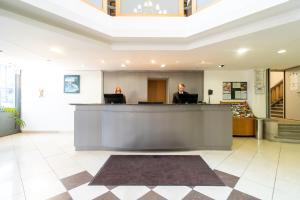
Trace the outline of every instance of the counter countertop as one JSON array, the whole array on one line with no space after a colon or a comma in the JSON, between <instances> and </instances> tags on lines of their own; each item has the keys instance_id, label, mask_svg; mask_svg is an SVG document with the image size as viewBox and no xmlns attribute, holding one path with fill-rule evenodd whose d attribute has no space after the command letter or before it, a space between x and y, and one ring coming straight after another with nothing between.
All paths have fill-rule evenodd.
<instances>
[{"instance_id":1,"label":"counter countertop","mask_svg":"<svg viewBox=\"0 0 300 200\"><path fill-rule=\"evenodd\" d=\"M109 104L93 103L71 103L68 105L82 105L86 106L89 105L96 106L94 105L99 106L104 106L102 105L108 106L112 106L110 105L117 106L133 105L146 106L154 106L152 105L159 106L176 106L181 105L179 106L186 105L212 105L217 106L215 105L220 106L232 106L228 104L200 104L202 103L196 104Z\"/></svg>"}]
</instances>

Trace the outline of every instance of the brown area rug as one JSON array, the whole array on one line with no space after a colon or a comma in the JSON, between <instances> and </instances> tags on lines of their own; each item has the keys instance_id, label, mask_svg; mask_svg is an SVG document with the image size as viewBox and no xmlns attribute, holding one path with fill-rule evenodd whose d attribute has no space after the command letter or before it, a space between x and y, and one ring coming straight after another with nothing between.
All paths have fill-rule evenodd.
<instances>
[{"instance_id":1,"label":"brown area rug","mask_svg":"<svg viewBox=\"0 0 300 200\"><path fill-rule=\"evenodd\" d=\"M188 155L112 155L106 162L90 183L90 185L144 185L148 186L167 185L196 186L224 186L224 184L215 173L215 172L211 170L204 160L200 156Z\"/></svg>"}]
</instances>

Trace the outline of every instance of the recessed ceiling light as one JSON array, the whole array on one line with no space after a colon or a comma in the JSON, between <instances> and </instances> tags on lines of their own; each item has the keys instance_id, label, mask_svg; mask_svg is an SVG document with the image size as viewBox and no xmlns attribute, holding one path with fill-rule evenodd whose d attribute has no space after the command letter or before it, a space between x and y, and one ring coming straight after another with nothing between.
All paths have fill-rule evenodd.
<instances>
[{"instance_id":1,"label":"recessed ceiling light","mask_svg":"<svg viewBox=\"0 0 300 200\"><path fill-rule=\"evenodd\" d=\"M63 51L59 48L57 47L52 47L51 46L50 51L60 54L62 54Z\"/></svg>"},{"instance_id":2,"label":"recessed ceiling light","mask_svg":"<svg viewBox=\"0 0 300 200\"><path fill-rule=\"evenodd\" d=\"M237 50L237 54L241 55L244 54L250 50L247 48L240 48Z\"/></svg>"},{"instance_id":3,"label":"recessed ceiling light","mask_svg":"<svg viewBox=\"0 0 300 200\"><path fill-rule=\"evenodd\" d=\"M162 68L166 67L166 64L161 64L161 68Z\"/></svg>"},{"instance_id":4,"label":"recessed ceiling light","mask_svg":"<svg viewBox=\"0 0 300 200\"><path fill-rule=\"evenodd\" d=\"M101 60L101 63L104 64L106 62L103 60Z\"/></svg>"},{"instance_id":5,"label":"recessed ceiling light","mask_svg":"<svg viewBox=\"0 0 300 200\"><path fill-rule=\"evenodd\" d=\"M276 52L279 54L283 54L287 52L287 50L283 49L279 50Z\"/></svg>"},{"instance_id":6,"label":"recessed ceiling light","mask_svg":"<svg viewBox=\"0 0 300 200\"><path fill-rule=\"evenodd\" d=\"M218 65L219 68L222 68L226 65L221 64L223 65Z\"/></svg>"},{"instance_id":7,"label":"recessed ceiling light","mask_svg":"<svg viewBox=\"0 0 300 200\"><path fill-rule=\"evenodd\" d=\"M213 63L211 62L210 62L202 60L200 63L200 65L211 65Z\"/></svg>"},{"instance_id":8,"label":"recessed ceiling light","mask_svg":"<svg viewBox=\"0 0 300 200\"><path fill-rule=\"evenodd\" d=\"M175 62L176 64L180 63L180 61L176 60Z\"/></svg>"},{"instance_id":9,"label":"recessed ceiling light","mask_svg":"<svg viewBox=\"0 0 300 200\"><path fill-rule=\"evenodd\" d=\"M125 62L126 64L130 64L131 61L130 60L126 60Z\"/></svg>"},{"instance_id":10,"label":"recessed ceiling light","mask_svg":"<svg viewBox=\"0 0 300 200\"><path fill-rule=\"evenodd\" d=\"M121 66L122 67L126 67L126 65L122 63Z\"/></svg>"},{"instance_id":11,"label":"recessed ceiling light","mask_svg":"<svg viewBox=\"0 0 300 200\"><path fill-rule=\"evenodd\" d=\"M153 64L156 64L156 61L152 59L150 62Z\"/></svg>"}]
</instances>

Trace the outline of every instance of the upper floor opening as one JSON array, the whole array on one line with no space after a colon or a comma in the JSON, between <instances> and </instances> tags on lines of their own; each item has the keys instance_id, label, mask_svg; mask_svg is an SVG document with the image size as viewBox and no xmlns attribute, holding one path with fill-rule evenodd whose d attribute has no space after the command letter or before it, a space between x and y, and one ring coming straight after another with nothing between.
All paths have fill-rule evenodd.
<instances>
[{"instance_id":1,"label":"upper floor opening","mask_svg":"<svg viewBox=\"0 0 300 200\"><path fill-rule=\"evenodd\" d=\"M164 16L168 17L172 16L183 17L187 17L199 11L212 6L222 0L82 0L82 2L90 5L111 16L160 16L160 17Z\"/></svg>"}]
</instances>

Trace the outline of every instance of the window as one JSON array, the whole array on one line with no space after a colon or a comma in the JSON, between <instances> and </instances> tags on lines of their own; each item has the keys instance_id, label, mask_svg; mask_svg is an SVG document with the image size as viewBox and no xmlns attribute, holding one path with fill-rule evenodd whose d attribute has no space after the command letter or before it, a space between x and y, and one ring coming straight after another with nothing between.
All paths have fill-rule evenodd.
<instances>
[{"instance_id":1,"label":"window","mask_svg":"<svg viewBox=\"0 0 300 200\"><path fill-rule=\"evenodd\" d=\"M0 63L0 107L13 107L13 109L16 105L15 94L15 71L14 67L13 67L9 65L1 65Z\"/></svg>"}]
</instances>

